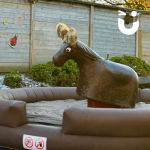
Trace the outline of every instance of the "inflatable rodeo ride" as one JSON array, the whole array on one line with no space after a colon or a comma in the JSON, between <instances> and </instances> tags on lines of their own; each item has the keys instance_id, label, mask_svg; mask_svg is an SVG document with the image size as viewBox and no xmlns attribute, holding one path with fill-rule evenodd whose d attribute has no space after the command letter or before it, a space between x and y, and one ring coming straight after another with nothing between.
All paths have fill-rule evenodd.
<instances>
[{"instance_id":1,"label":"inflatable rodeo ride","mask_svg":"<svg viewBox=\"0 0 150 150\"><path fill-rule=\"evenodd\" d=\"M123 107L128 108L134 108L137 99L138 87L138 77L135 71L131 68L125 65L120 64L112 62L101 57L86 45L77 39L77 35L76 30L72 28L70 29L64 24L59 23L56 28L57 32L58 35L61 39L63 43L59 51L54 55L53 60L54 64L59 67L63 65L68 59L72 59L78 64L79 68L79 77L77 89L77 94L81 96L90 100L92 100L99 101L104 103Z\"/></svg>"},{"instance_id":2,"label":"inflatable rodeo ride","mask_svg":"<svg viewBox=\"0 0 150 150\"><path fill-rule=\"evenodd\" d=\"M150 129L149 131L150 123L150 96L150 89L138 89L138 78L136 73L129 67L108 61L101 57L83 43L77 40L76 30L72 28L70 30L65 24L57 24L57 34L62 39L63 43L60 50L54 55L53 59L55 66L62 66L68 59L72 59L76 61L79 67L79 78L78 87L45 87L23 88L4 90L0 90L0 147L8 149L12 149L23 150L27 149L36 150L99 150L150 150ZM113 109L105 108L88 108L85 98L99 103L121 107L121 109L111 108ZM74 101L78 102L70 106ZM54 105L51 104L55 101ZM58 123L59 118L60 122Z\"/></svg>"}]
</instances>

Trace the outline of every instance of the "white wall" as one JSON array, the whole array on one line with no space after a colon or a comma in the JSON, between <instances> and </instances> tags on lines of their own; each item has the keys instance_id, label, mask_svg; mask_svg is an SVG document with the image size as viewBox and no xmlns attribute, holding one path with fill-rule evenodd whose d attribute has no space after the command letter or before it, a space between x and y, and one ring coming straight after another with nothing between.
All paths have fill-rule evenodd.
<instances>
[{"instance_id":1,"label":"white wall","mask_svg":"<svg viewBox=\"0 0 150 150\"><path fill-rule=\"evenodd\" d=\"M28 1L10 0L0 0L0 72L3 72L13 70L20 70L25 71L29 69L29 53L30 33L30 4ZM14 34L17 34L18 36L18 42L14 50L8 45L8 43L10 39ZM23 25L19 25L19 26L14 25L14 17L23 17ZM3 22L5 18L8 20L8 24L6 25L3 24Z\"/></svg>"},{"instance_id":2,"label":"white wall","mask_svg":"<svg viewBox=\"0 0 150 150\"><path fill-rule=\"evenodd\" d=\"M150 63L150 14L142 14L141 19L141 23L142 37L142 59L145 60L149 65Z\"/></svg>"},{"instance_id":3,"label":"white wall","mask_svg":"<svg viewBox=\"0 0 150 150\"><path fill-rule=\"evenodd\" d=\"M30 40L31 24L30 20L31 12L31 3L27 0L0 0L0 65L0 72L2 72L14 70L25 71L29 69L29 58L31 54L33 54L34 64L45 63L51 60L53 55L59 50L61 45L61 41L58 37L56 33L56 25L61 22L66 24L70 27L74 27L77 31L78 39L85 43L85 44L89 45L89 33L90 11L90 5L86 5L74 3L48 1L50 2L37 2L35 5L35 21L34 32L35 30L34 42L33 51L30 55ZM135 35L125 35L119 31L118 26L118 9L105 8L94 6L93 31L93 49L100 55L105 58L107 57L107 53L110 53L110 58L114 56L121 56L126 55L135 56ZM150 14L142 14L141 19L142 41L142 59L150 64ZM8 42L10 38L14 34L18 34L18 43L15 49L10 48ZM14 26L14 17L23 17L23 25L19 26ZM3 23L5 18L8 19L8 24L6 27ZM133 25L131 24L126 26L130 28Z\"/></svg>"},{"instance_id":4,"label":"white wall","mask_svg":"<svg viewBox=\"0 0 150 150\"><path fill-rule=\"evenodd\" d=\"M69 28L72 27L76 29L78 38L80 40L88 45L89 35L89 7L83 5L63 3L59 2L48 2L46 3L36 3L35 10L35 44L34 49L35 47L34 54L34 64L42 63L46 63L47 61L52 60L52 56L59 50L61 45L61 41L58 37L56 31L56 25L61 22L61 23L65 23Z\"/></svg>"},{"instance_id":5,"label":"white wall","mask_svg":"<svg viewBox=\"0 0 150 150\"><path fill-rule=\"evenodd\" d=\"M120 31L118 27L118 10L115 10L104 8L95 7L94 15L93 34L93 49L99 54L103 57L106 58L108 53L110 54L110 58L116 56L121 56L126 55L135 56L135 34L131 35L125 35L122 33ZM130 27L132 25L127 25L127 27Z\"/></svg>"}]
</instances>

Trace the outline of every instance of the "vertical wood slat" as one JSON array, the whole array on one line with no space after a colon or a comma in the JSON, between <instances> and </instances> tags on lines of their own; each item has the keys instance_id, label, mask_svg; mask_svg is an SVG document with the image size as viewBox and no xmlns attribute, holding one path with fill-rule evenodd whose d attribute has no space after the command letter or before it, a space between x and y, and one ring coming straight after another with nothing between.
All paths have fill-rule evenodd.
<instances>
[{"instance_id":1,"label":"vertical wood slat","mask_svg":"<svg viewBox=\"0 0 150 150\"><path fill-rule=\"evenodd\" d=\"M138 30L135 34L135 57L139 57L138 56L139 49L138 44L139 46L138 41L139 37L138 36L139 32Z\"/></svg>"},{"instance_id":2,"label":"vertical wood slat","mask_svg":"<svg viewBox=\"0 0 150 150\"><path fill-rule=\"evenodd\" d=\"M141 58L142 56L142 30L139 30L138 39L138 57Z\"/></svg>"},{"instance_id":3,"label":"vertical wood slat","mask_svg":"<svg viewBox=\"0 0 150 150\"><path fill-rule=\"evenodd\" d=\"M89 47L93 49L93 26L94 12L94 6L91 6L90 13L90 21L89 32L90 30L89 35Z\"/></svg>"},{"instance_id":4,"label":"vertical wood slat","mask_svg":"<svg viewBox=\"0 0 150 150\"><path fill-rule=\"evenodd\" d=\"M32 3L31 1L31 26L30 31L31 29L30 36L30 51L29 55L30 59L29 57L30 62L29 64L30 66L29 67L31 68L33 64L34 66L34 44L35 30L35 3Z\"/></svg>"},{"instance_id":5,"label":"vertical wood slat","mask_svg":"<svg viewBox=\"0 0 150 150\"><path fill-rule=\"evenodd\" d=\"M138 36L140 25L139 26L139 27L136 33L135 34L135 57L138 57L138 53L139 49L138 44ZM139 21L138 15L137 17L133 19L134 23L136 21Z\"/></svg>"},{"instance_id":6,"label":"vertical wood slat","mask_svg":"<svg viewBox=\"0 0 150 150\"><path fill-rule=\"evenodd\" d=\"M142 27L141 22L142 16L140 16L139 19L139 25L138 38L138 57L141 58L142 58Z\"/></svg>"}]
</instances>

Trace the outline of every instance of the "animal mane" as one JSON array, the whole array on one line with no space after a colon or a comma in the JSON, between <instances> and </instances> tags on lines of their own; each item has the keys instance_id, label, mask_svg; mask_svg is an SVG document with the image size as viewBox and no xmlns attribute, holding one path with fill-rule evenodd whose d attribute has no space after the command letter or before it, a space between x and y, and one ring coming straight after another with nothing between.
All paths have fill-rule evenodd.
<instances>
[{"instance_id":1,"label":"animal mane","mask_svg":"<svg viewBox=\"0 0 150 150\"><path fill-rule=\"evenodd\" d=\"M77 43L78 46L81 47L81 48L83 52L84 53L89 56L90 56L95 59L97 59L101 58L97 53L90 48L85 44L82 42L78 40Z\"/></svg>"}]
</instances>

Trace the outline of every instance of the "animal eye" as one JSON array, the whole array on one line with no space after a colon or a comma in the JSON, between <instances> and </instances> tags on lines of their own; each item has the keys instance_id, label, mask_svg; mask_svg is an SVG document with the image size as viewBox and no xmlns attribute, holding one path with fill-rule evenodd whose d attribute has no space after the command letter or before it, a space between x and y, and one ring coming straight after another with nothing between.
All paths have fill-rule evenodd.
<instances>
[{"instance_id":1,"label":"animal eye","mask_svg":"<svg viewBox=\"0 0 150 150\"><path fill-rule=\"evenodd\" d=\"M66 52L70 52L71 50L71 48L69 46L67 49L66 47Z\"/></svg>"}]
</instances>

